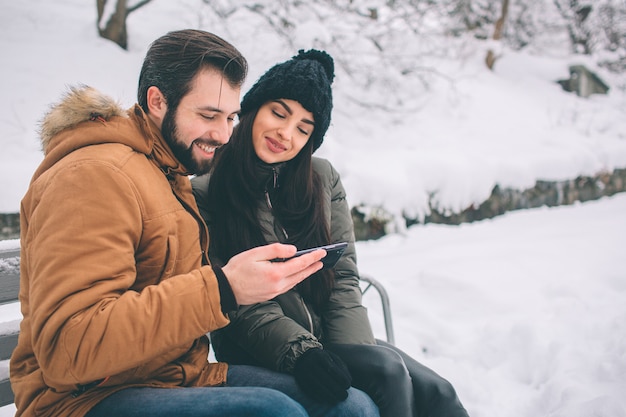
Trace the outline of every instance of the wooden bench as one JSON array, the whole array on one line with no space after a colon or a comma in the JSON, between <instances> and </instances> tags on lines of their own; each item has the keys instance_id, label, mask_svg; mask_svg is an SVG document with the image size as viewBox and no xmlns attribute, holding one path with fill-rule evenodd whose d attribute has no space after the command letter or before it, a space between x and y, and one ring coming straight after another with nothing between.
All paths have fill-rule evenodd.
<instances>
[{"instance_id":1,"label":"wooden bench","mask_svg":"<svg viewBox=\"0 0 626 417\"><path fill-rule=\"evenodd\" d=\"M0 250L0 308L13 308L18 309L19 277L19 269L20 249L16 248ZM13 403L14 398L9 379L9 359L16 345L19 332L19 319L0 323L0 407ZM395 344L388 294L383 285L372 277L364 275L360 277L365 287L361 289L365 293L373 287L380 295L384 318L387 341L391 344ZM3 322L5 317L0 317Z\"/></svg>"}]
</instances>

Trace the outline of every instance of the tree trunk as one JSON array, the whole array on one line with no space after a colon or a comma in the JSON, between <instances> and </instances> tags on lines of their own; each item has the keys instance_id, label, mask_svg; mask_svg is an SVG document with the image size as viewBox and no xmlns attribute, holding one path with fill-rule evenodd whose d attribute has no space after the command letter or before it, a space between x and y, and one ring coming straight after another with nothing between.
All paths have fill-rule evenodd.
<instances>
[{"instance_id":1,"label":"tree trunk","mask_svg":"<svg viewBox=\"0 0 626 417\"><path fill-rule=\"evenodd\" d=\"M496 21L493 38L494 41L498 41L502 38L503 28L507 17L509 4L509 0L503 0L501 14L500 18ZM493 70L494 65L497 58L494 51L490 49L487 54L486 59L486 64L489 69Z\"/></svg>"},{"instance_id":2,"label":"tree trunk","mask_svg":"<svg viewBox=\"0 0 626 417\"><path fill-rule=\"evenodd\" d=\"M100 25L104 14L105 6L108 0L97 0L97 11L98 15L97 24L99 33L101 37L111 40L126 50L128 46L127 30L126 25L126 20L129 14L150 2L152 0L142 0L133 6L127 6L127 0L117 0L116 4L115 11L109 18L104 28Z\"/></svg>"}]
</instances>

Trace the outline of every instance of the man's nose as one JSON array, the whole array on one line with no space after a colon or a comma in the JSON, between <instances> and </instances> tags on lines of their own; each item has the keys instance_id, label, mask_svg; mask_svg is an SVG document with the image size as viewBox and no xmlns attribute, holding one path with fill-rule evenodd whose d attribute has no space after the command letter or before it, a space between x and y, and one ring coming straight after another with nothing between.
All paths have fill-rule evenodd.
<instances>
[{"instance_id":1,"label":"man's nose","mask_svg":"<svg viewBox=\"0 0 626 417\"><path fill-rule=\"evenodd\" d=\"M212 139L221 144L227 144L232 134L233 128L232 124L228 120L224 120L224 121L215 126L210 135Z\"/></svg>"}]
</instances>

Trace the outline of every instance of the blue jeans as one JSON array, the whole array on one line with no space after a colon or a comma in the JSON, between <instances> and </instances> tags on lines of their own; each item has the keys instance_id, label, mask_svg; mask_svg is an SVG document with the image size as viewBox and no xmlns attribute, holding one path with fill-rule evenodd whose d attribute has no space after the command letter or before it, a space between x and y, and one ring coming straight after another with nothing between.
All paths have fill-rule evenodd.
<instances>
[{"instance_id":1,"label":"blue jeans","mask_svg":"<svg viewBox=\"0 0 626 417\"><path fill-rule=\"evenodd\" d=\"M242 387L261 386L274 389L283 392L303 406L310 417L380 417L378 408L367 394L355 388L348 389L348 398L339 403L331 405L314 401L299 388L292 375L281 373L260 367L244 365L229 365L227 380L227 385L233 387Z\"/></svg>"},{"instance_id":2,"label":"blue jeans","mask_svg":"<svg viewBox=\"0 0 626 417\"><path fill-rule=\"evenodd\" d=\"M288 417L292 416L301 417L306 417L307 413L299 404L284 394L275 390L259 387L201 387L167 388L138 387L121 390L104 399L87 413L86 417L218 417Z\"/></svg>"},{"instance_id":3,"label":"blue jeans","mask_svg":"<svg viewBox=\"0 0 626 417\"><path fill-rule=\"evenodd\" d=\"M85 417L172 417L271 417L303 416L320 417L379 417L378 408L366 394L354 388L350 388L348 398L335 405L324 404L312 400L300 390L292 376L258 367L242 365L229 365L226 387L172 388L128 388L113 394L99 403Z\"/></svg>"}]
</instances>

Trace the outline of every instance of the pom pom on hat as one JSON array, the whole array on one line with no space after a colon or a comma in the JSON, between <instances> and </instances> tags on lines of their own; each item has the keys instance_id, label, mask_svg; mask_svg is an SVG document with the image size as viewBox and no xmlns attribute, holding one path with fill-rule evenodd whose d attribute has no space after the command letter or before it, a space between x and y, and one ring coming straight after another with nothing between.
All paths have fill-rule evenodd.
<instances>
[{"instance_id":1,"label":"pom pom on hat","mask_svg":"<svg viewBox=\"0 0 626 417\"><path fill-rule=\"evenodd\" d=\"M244 96L241 105L241 115L257 109L270 100L283 99L297 100L304 108L313 113L315 125L311 139L313 143L313 152L321 146L326 132L330 124L332 108L332 94L331 85L334 79L334 60L327 52L312 49L307 51L301 50L289 60L275 65L262 75Z\"/></svg>"},{"instance_id":2,"label":"pom pom on hat","mask_svg":"<svg viewBox=\"0 0 626 417\"><path fill-rule=\"evenodd\" d=\"M318 50L312 49L305 52L304 50L299 50L299 54L293 57L294 60L306 60L306 59L319 61L320 66L321 64L325 71L330 84L332 84L334 77L334 62L332 57L328 53Z\"/></svg>"}]
</instances>

